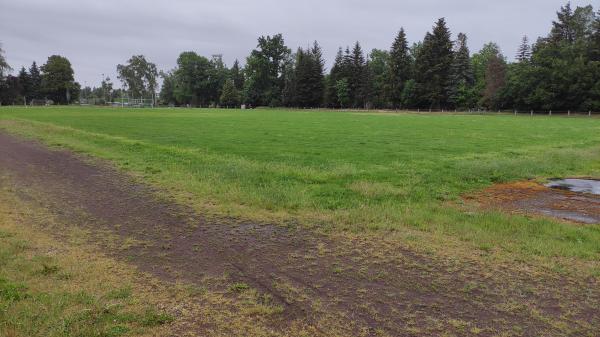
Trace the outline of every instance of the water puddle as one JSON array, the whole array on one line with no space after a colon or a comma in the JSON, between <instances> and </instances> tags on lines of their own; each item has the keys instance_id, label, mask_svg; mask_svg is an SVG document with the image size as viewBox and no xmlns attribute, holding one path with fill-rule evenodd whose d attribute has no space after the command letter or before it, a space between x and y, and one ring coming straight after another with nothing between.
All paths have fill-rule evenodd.
<instances>
[{"instance_id":1,"label":"water puddle","mask_svg":"<svg viewBox=\"0 0 600 337\"><path fill-rule=\"evenodd\" d=\"M537 214L584 224L600 224L600 180L584 179L559 179L551 181L544 186L533 181L524 181L495 185L481 192L477 198L481 205L496 208L500 208L509 211L524 214Z\"/></svg>"},{"instance_id":2,"label":"water puddle","mask_svg":"<svg viewBox=\"0 0 600 337\"><path fill-rule=\"evenodd\" d=\"M582 179L558 179L552 181L546 185L547 187L557 189L580 193L587 193L591 194L600 195L600 180Z\"/></svg>"}]
</instances>

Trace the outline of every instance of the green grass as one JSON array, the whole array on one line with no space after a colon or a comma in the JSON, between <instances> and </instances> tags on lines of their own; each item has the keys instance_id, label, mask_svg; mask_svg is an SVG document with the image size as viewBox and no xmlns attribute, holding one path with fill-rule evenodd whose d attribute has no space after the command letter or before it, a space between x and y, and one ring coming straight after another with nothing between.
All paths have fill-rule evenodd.
<instances>
[{"instance_id":1,"label":"green grass","mask_svg":"<svg viewBox=\"0 0 600 337\"><path fill-rule=\"evenodd\" d=\"M362 230L399 230L406 229L451 236L488 251L495 247L520 254L554 257L574 257L593 260L600 256L600 230L598 226L578 227L542 219L530 219L487 211L467 212L451 205L461 204L460 196L496 183L513 180L571 175L600 175L600 119L463 115L425 115L276 110L217 110L149 109L143 110L88 108L5 108L0 109L0 128L112 161L120 167L140 175L147 181L165 188L170 194L195 205L210 205L215 212L232 214L254 219L298 219L303 223L329 229Z\"/></svg>"},{"instance_id":2,"label":"green grass","mask_svg":"<svg viewBox=\"0 0 600 337\"><path fill-rule=\"evenodd\" d=\"M91 247L83 247L64 242L70 240L63 237L59 242L40 231L38 227L34 226L30 217L33 213L47 226L54 224L52 219L17 202L4 191L0 189L0 337L61 337L74 336L107 337L147 335L173 320L171 316L158 310L156 304L147 299L154 295L146 290L132 291L129 285L135 281L133 272L121 264L88 251Z\"/></svg>"}]
</instances>

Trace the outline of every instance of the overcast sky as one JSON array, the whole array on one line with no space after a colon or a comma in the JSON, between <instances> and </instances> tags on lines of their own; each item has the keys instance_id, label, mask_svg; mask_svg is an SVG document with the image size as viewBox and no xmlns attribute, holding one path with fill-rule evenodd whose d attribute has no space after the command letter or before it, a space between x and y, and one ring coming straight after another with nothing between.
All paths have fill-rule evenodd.
<instances>
[{"instance_id":1,"label":"overcast sky","mask_svg":"<svg viewBox=\"0 0 600 337\"><path fill-rule=\"evenodd\" d=\"M306 46L314 40L318 40L330 65L338 47L352 44L358 40L366 51L375 48L388 49L400 27L404 27L411 43L422 39L439 17L445 17L454 36L461 31L467 33L472 53L479 50L485 42L496 41L511 60L524 33L532 40L548 33L556 12L566 0L416 0L412 1L392 0L217 0L210 1L198 0L0 0L0 39L9 64L17 71L23 64L27 67L35 60L40 64L44 63L49 55L59 54L67 57L73 65L77 80L83 85L98 85L104 72L116 82L115 65L125 62L132 54L143 54L161 69L166 70L173 68L179 52L192 50L208 57L221 53L229 66L237 58L243 62L256 43L257 36L283 33L288 46L294 50L299 46ZM574 6L592 4L597 11L600 4L599 0L571 1Z\"/></svg>"}]
</instances>

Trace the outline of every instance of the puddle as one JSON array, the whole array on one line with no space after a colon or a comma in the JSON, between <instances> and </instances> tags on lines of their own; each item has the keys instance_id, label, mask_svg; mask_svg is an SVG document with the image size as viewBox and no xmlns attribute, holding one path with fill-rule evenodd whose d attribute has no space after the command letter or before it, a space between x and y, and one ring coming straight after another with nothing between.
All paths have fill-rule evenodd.
<instances>
[{"instance_id":1,"label":"puddle","mask_svg":"<svg viewBox=\"0 0 600 337\"><path fill-rule=\"evenodd\" d=\"M536 214L583 224L600 224L600 180L574 179L565 179L561 180L554 180L545 186L532 181L526 181L495 185L479 193L475 198L483 206L524 214Z\"/></svg>"},{"instance_id":2,"label":"puddle","mask_svg":"<svg viewBox=\"0 0 600 337\"><path fill-rule=\"evenodd\" d=\"M588 193L598 195L600 195L600 180L580 179L557 179L552 181L545 186L556 189L567 190L572 192L583 193Z\"/></svg>"}]
</instances>

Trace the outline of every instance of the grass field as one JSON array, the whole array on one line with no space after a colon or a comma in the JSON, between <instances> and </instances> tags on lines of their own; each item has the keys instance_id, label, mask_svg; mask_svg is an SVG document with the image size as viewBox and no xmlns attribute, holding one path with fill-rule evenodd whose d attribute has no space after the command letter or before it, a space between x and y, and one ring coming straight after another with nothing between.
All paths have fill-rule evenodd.
<instances>
[{"instance_id":1,"label":"grass field","mask_svg":"<svg viewBox=\"0 0 600 337\"><path fill-rule=\"evenodd\" d=\"M541 180L566 175L600 175L600 119L586 118L490 116L470 115L426 115L350 112L271 110L199 110L167 109L139 110L65 107L47 108L4 108L0 109L0 129L106 159L164 189L180 200L216 214L229 214L251 219L285 221L297 220L306 225L329 230L389 230L399 232L409 229L455 239L486 250L498 249L524 256L559 257L593 261L600 257L600 228L596 226L575 226L545 219L531 219L463 206L462 196L498 182L532 178Z\"/></svg>"}]
</instances>

